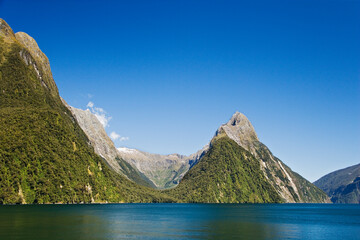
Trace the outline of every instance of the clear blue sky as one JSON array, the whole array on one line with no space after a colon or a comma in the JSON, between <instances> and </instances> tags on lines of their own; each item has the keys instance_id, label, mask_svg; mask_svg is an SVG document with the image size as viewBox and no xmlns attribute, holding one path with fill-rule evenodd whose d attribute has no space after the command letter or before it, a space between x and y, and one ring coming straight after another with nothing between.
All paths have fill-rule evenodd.
<instances>
[{"instance_id":1,"label":"clear blue sky","mask_svg":"<svg viewBox=\"0 0 360 240\"><path fill-rule=\"evenodd\" d=\"M49 57L54 77L62 96L71 105L84 109L90 101L94 103L94 107L103 108L111 118L106 129L110 135L112 131L130 139L122 141L118 138L115 142L117 146L126 146L156 153L172 153L191 154L207 144L220 124L225 123L236 110L244 113L252 122L259 137L275 154L293 169L312 181L331 171L360 162L360 1L352 1L191 1L56 1L0 0L0 17L5 19L15 31L23 31L34 37L43 51Z\"/></svg>"}]
</instances>

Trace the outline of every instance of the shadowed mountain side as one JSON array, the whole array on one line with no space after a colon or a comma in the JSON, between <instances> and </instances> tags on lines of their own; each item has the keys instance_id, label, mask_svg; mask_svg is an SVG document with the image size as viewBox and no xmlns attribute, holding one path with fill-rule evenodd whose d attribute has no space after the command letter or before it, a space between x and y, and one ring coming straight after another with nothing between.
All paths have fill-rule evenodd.
<instances>
[{"instance_id":1,"label":"shadowed mountain side","mask_svg":"<svg viewBox=\"0 0 360 240\"><path fill-rule=\"evenodd\" d=\"M358 164L353 166L335 171L326 175L322 177L318 180L313 183L326 192L334 203L360 203L360 164Z\"/></svg>"}]
</instances>

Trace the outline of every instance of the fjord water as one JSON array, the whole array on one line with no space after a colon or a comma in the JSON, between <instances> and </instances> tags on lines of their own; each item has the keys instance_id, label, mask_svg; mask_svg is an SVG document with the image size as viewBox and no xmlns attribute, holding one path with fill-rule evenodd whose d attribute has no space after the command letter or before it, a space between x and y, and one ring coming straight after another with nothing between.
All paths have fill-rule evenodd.
<instances>
[{"instance_id":1,"label":"fjord water","mask_svg":"<svg viewBox=\"0 0 360 240\"><path fill-rule=\"evenodd\" d=\"M134 239L269 239L360 239L360 205L306 204L156 204L108 204L104 205L22 205L0 206L0 239Z\"/></svg>"}]
</instances>

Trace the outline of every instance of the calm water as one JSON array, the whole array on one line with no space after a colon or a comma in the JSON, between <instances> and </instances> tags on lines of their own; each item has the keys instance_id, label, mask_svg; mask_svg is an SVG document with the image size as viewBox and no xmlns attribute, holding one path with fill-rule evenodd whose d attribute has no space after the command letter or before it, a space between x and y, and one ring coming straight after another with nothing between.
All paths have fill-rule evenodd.
<instances>
[{"instance_id":1,"label":"calm water","mask_svg":"<svg viewBox=\"0 0 360 240\"><path fill-rule=\"evenodd\" d=\"M111 204L109 205L70 205L18 206L0 206L0 239L130 239L134 238L141 239L328 239L360 239L360 205L301 204L281 204L267 205L229 204L223 205L199 204Z\"/></svg>"}]
</instances>

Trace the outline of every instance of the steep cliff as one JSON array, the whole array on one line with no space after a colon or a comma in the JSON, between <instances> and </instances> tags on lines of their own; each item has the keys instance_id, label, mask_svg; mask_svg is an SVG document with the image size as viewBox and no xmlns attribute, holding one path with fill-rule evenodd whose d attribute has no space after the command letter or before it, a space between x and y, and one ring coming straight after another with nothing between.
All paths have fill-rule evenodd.
<instances>
[{"instance_id":1,"label":"steep cliff","mask_svg":"<svg viewBox=\"0 0 360 240\"><path fill-rule=\"evenodd\" d=\"M89 140L89 144L93 146L96 154L102 157L111 168L116 172L139 184L150 187L155 187L153 182L131 165L122 159L121 158L119 153L111 139L108 136L103 126L94 114L87 110L78 109L70 106L62 99L62 101L67 108L71 111L76 120L87 136Z\"/></svg>"}]
</instances>

